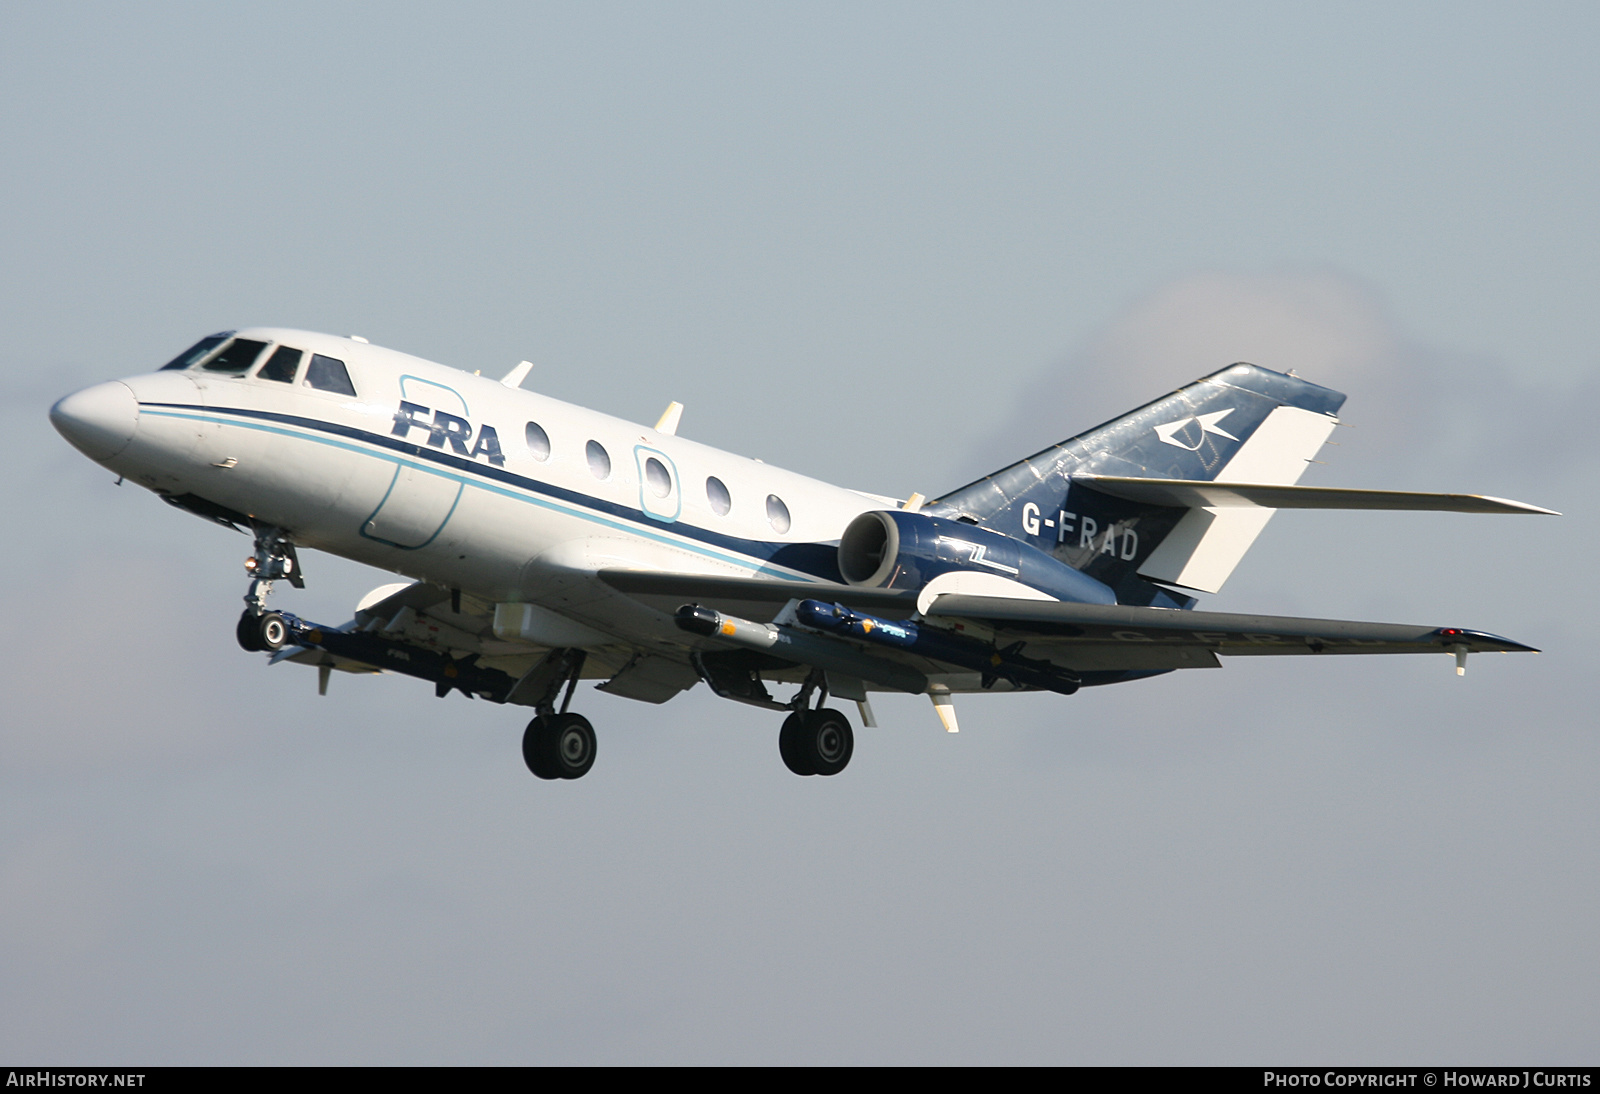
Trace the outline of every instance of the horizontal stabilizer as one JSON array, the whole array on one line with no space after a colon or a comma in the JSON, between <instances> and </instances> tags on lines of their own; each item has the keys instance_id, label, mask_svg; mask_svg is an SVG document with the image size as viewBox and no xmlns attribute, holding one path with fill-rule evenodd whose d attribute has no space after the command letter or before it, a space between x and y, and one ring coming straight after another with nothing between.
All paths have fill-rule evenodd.
<instances>
[{"instance_id":1,"label":"horizontal stabilizer","mask_svg":"<svg viewBox=\"0 0 1600 1094\"><path fill-rule=\"evenodd\" d=\"M1028 648L1068 649L1075 646L1114 647L1130 650L1162 646L1202 648L1226 655L1394 653L1452 652L1463 646L1469 652L1539 652L1531 647L1489 633L1452 628L1167 609L1135 606L1025 601L988 597L951 595L939 597L926 614L933 619L968 619L1009 635L1028 635Z\"/></svg>"},{"instance_id":2,"label":"horizontal stabilizer","mask_svg":"<svg viewBox=\"0 0 1600 1094\"><path fill-rule=\"evenodd\" d=\"M1230 508L1440 511L1468 513L1561 515L1555 511L1512 500L1477 495L1339 488L1095 475L1073 475L1072 481L1101 493L1138 503L1183 508Z\"/></svg>"}]
</instances>

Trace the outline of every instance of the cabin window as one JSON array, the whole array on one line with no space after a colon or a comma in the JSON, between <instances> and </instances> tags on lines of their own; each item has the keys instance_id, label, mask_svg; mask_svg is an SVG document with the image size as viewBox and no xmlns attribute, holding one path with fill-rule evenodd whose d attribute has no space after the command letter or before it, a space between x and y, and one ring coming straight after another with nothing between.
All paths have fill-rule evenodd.
<instances>
[{"instance_id":1,"label":"cabin window","mask_svg":"<svg viewBox=\"0 0 1600 1094\"><path fill-rule=\"evenodd\" d=\"M229 331L211 335L203 339L162 367L163 370L186 369L196 364L234 333Z\"/></svg>"},{"instance_id":2,"label":"cabin window","mask_svg":"<svg viewBox=\"0 0 1600 1094\"><path fill-rule=\"evenodd\" d=\"M783 501L777 495L768 495L766 501L766 509L769 522L776 532L783 534L787 533L792 525L789 510Z\"/></svg>"},{"instance_id":3,"label":"cabin window","mask_svg":"<svg viewBox=\"0 0 1600 1094\"><path fill-rule=\"evenodd\" d=\"M272 355L258 373L258 378L286 383L293 383L305 351L281 345Z\"/></svg>"},{"instance_id":4,"label":"cabin window","mask_svg":"<svg viewBox=\"0 0 1600 1094\"><path fill-rule=\"evenodd\" d=\"M731 496L727 487L721 480L713 476L706 479L706 490L708 501L713 511L720 516L725 516L731 511Z\"/></svg>"},{"instance_id":5,"label":"cabin window","mask_svg":"<svg viewBox=\"0 0 1600 1094\"><path fill-rule=\"evenodd\" d=\"M340 360L313 353L304 383L315 389L354 397L356 393L344 363Z\"/></svg>"},{"instance_id":6,"label":"cabin window","mask_svg":"<svg viewBox=\"0 0 1600 1094\"><path fill-rule=\"evenodd\" d=\"M528 422L525 427L525 442L531 456L536 460L542 462L547 461L551 453L551 444L548 434L538 423Z\"/></svg>"},{"instance_id":7,"label":"cabin window","mask_svg":"<svg viewBox=\"0 0 1600 1094\"><path fill-rule=\"evenodd\" d=\"M242 339L236 339L203 366L204 370L223 373L242 374L250 367L267 347L267 342Z\"/></svg>"},{"instance_id":8,"label":"cabin window","mask_svg":"<svg viewBox=\"0 0 1600 1094\"><path fill-rule=\"evenodd\" d=\"M587 461L591 471L597 479L605 479L609 477L611 472L611 460L606 450L598 441L590 440L586 446Z\"/></svg>"},{"instance_id":9,"label":"cabin window","mask_svg":"<svg viewBox=\"0 0 1600 1094\"><path fill-rule=\"evenodd\" d=\"M646 484L651 493L660 498L666 498L671 491L672 487L671 476L664 464L658 459L650 456L645 462L644 468Z\"/></svg>"}]
</instances>

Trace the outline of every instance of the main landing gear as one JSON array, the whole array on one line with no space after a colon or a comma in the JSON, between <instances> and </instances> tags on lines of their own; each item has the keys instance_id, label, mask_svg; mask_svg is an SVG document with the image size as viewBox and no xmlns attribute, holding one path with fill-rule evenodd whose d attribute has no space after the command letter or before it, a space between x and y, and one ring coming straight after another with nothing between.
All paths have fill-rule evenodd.
<instances>
[{"instance_id":1,"label":"main landing gear","mask_svg":"<svg viewBox=\"0 0 1600 1094\"><path fill-rule=\"evenodd\" d=\"M590 770L596 757L596 734L590 722L580 714L569 713L568 709L585 660L584 650L569 650L558 656L552 668L551 681L541 701L535 705L536 717L527 725L522 744L524 761L534 775L547 780L580 778ZM558 713L555 708L554 701L564 685L566 690Z\"/></svg>"},{"instance_id":2,"label":"main landing gear","mask_svg":"<svg viewBox=\"0 0 1600 1094\"><path fill-rule=\"evenodd\" d=\"M531 772L542 779L577 779L587 773L593 764L596 753L596 735L590 722L578 713L558 713L548 716L537 716L528 724L522 742L524 760Z\"/></svg>"},{"instance_id":3,"label":"main landing gear","mask_svg":"<svg viewBox=\"0 0 1600 1094\"><path fill-rule=\"evenodd\" d=\"M252 580L244 600L247 606L236 627L236 639L242 648L251 652L276 652L288 642L289 628L282 615L266 610L266 601L275 580L288 580L294 588L304 588L304 583L294 545L283 529L259 524L255 529L255 549L244 565Z\"/></svg>"},{"instance_id":4,"label":"main landing gear","mask_svg":"<svg viewBox=\"0 0 1600 1094\"><path fill-rule=\"evenodd\" d=\"M791 714L785 719L779 734L779 752L784 763L793 773L803 776L819 775L828 776L836 775L846 767L853 753L853 731L847 718L840 712L822 705L827 699L826 677L818 670L812 674L793 701ZM807 709L813 690L819 691L817 708Z\"/></svg>"},{"instance_id":5,"label":"main landing gear","mask_svg":"<svg viewBox=\"0 0 1600 1094\"><path fill-rule=\"evenodd\" d=\"M846 717L835 709L797 710L785 720L779 734L779 751L785 765L795 774L804 776L815 775L832 776L845 769L853 752L853 731Z\"/></svg>"}]
</instances>

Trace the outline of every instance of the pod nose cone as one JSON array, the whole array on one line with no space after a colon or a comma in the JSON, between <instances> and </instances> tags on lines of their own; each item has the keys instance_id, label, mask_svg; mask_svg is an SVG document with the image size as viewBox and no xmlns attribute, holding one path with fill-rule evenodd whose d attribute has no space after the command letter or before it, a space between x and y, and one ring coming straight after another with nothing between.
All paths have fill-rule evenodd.
<instances>
[{"instance_id":1,"label":"pod nose cone","mask_svg":"<svg viewBox=\"0 0 1600 1094\"><path fill-rule=\"evenodd\" d=\"M91 458L102 463L122 452L132 440L138 423L139 404L131 389L125 384L113 381L91 386L60 399L50 410L50 419L55 428L73 445Z\"/></svg>"}]
</instances>

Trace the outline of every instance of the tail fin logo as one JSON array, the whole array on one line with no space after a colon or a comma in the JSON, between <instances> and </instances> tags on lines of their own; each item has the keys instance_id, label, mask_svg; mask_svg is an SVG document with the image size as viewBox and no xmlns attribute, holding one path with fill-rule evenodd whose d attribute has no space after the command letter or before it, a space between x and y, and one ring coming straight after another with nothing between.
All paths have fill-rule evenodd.
<instances>
[{"instance_id":1,"label":"tail fin logo","mask_svg":"<svg viewBox=\"0 0 1600 1094\"><path fill-rule=\"evenodd\" d=\"M1154 430L1162 442L1190 451L1198 451L1204 441L1206 434L1214 434L1235 441L1239 439L1218 426L1221 419L1232 413L1234 408L1189 417L1175 422L1155 426Z\"/></svg>"}]
</instances>

